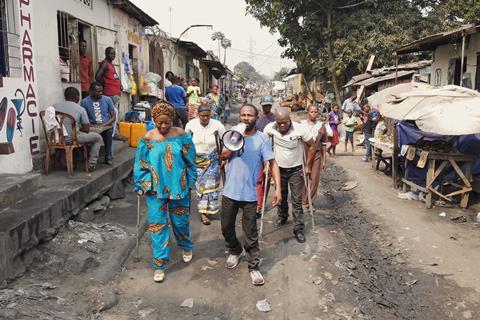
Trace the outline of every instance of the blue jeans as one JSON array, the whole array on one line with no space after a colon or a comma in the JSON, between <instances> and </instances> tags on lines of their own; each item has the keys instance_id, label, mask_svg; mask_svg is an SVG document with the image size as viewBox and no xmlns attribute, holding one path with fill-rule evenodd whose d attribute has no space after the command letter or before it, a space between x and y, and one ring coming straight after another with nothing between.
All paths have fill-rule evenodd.
<instances>
[{"instance_id":1,"label":"blue jeans","mask_svg":"<svg viewBox=\"0 0 480 320\"><path fill-rule=\"evenodd\" d=\"M369 139L372 138L372 135L373 134L364 132L365 140L365 145L366 149L365 158L370 159L368 158L372 158L372 153L371 144Z\"/></svg>"}]
</instances>

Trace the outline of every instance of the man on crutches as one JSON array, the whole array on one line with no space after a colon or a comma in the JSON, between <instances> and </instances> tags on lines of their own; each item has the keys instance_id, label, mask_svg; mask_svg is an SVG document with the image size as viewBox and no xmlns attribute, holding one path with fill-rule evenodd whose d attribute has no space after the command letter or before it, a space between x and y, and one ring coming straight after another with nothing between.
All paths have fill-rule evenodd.
<instances>
[{"instance_id":1,"label":"man on crutches","mask_svg":"<svg viewBox=\"0 0 480 320\"><path fill-rule=\"evenodd\" d=\"M284 108L279 108L275 114L276 121L267 125L264 130L265 133L273 137L273 142L275 157L279 167L281 180L282 201L278 209L278 217L276 223L277 226L286 225L289 214L288 198L289 186L290 188L293 211L292 209L292 215L295 223L294 232L297 241L301 243L305 242L303 209L302 206L302 188L308 179L304 179L309 173L310 167L308 164L312 161L314 150L314 141L309 132L308 128L298 123L291 121L290 115L288 109ZM305 167L304 160L303 142L308 149Z\"/></svg>"}]
</instances>

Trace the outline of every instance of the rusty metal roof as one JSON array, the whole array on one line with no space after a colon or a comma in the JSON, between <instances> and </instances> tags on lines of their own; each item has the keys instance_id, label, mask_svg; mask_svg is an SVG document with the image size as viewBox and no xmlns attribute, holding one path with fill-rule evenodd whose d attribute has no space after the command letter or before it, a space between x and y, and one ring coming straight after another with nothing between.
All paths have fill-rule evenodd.
<instances>
[{"instance_id":1,"label":"rusty metal roof","mask_svg":"<svg viewBox=\"0 0 480 320\"><path fill-rule=\"evenodd\" d=\"M111 3L113 6L118 8L135 18L144 26L148 27L149 26L154 26L158 24L158 22L130 1L128 0L111 0Z\"/></svg>"},{"instance_id":2,"label":"rusty metal roof","mask_svg":"<svg viewBox=\"0 0 480 320\"><path fill-rule=\"evenodd\" d=\"M435 50L438 46L457 43L461 42L462 35L469 35L474 34L480 32L480 25L468 24L456 29L450 31L444 32L439 33L422 38L405 45L397 49L396 52L399 54L404 54L423 51L431 51Z\"/></svg>"},{"instance_id":3,"label":"rusty metal roof","mask_svg":"<svg viewBox=\"0 0 480 320\"><path fill-rule=\"evenodd\" d=\"M199 46L195 43L194 42L179 40L181 41L178 41L180 47L186 50L190 53L196 58L204 58L207 56L207 52L206 52Z\"/></svg>"}]
</instances>

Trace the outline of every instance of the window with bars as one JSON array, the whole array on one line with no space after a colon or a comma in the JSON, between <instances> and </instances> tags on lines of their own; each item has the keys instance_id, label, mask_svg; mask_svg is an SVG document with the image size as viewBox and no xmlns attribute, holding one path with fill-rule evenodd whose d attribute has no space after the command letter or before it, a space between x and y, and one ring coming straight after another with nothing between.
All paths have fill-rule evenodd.
<instances>
[{"instance_id":1,"label":"window with bars","mask_svg":"<svg viewBox=\"0 0 480 320\"><path fill-rule=\"evenodd\" d=\"M59 71L62 82L67 82L80 83L80 65L79 42L78 19L65 12L59 11L57 13L58 43L59 45Z\"/></svg>"},{"instance_id":2,"label":"window with bars","mask_svg":"<svg viewBox=\"0 0 480 320\"><path fill-rule=\"evenodd\" d=\"M18 13L17 1L11 0L0 0L0 75L6 77L21 77L21 66L20 39L18 23L17 19Z\"/></svg>"}]
</instances>

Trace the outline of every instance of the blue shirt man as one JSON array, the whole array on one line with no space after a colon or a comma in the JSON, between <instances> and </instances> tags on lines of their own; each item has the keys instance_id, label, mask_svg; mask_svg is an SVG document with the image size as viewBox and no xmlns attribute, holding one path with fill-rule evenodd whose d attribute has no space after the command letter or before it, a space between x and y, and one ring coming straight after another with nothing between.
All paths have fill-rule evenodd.
<instances>
[{"instance_id":1,"label":"blue shirt man","mask_svg":"<svg viewBox=\"0 0 480 320\"><path fill-rule=\"evenodd\" d=\"M111 119L111 112L115 113L114 104L110 97L104 96L102 95L97 101L93 100L89 95L81 101L81 105L87 112L89 120L92 125L100 125L106 122Z\"/></svg>"},{"instance_id":2,"label":"blue shirt man","mask_svg":"<svg viewBox=\"0 0 480 320\"><path fill-rule=\"evenodd\" d=\"M236 151L228 163L226 180L224 188L223 195L233 200L253 202L257 200L256 186L258 177L264 161L268 161L274 159L274 155L270 140L267 135L257 130L252 136L245 137L244 152L239 156Z\"/></svg>"},{"instance_id":3,"label":"blue shirt man","mask_svg":"<svg viewBox=\"0 0 480 320\"><path fill-rule=\"evenodd\" d=\"M222 153L222 158L229 160L222 201L221 228L230 254L226 262L226 267L232 269L237 266L242 256L246 254L248 259L248 267L253 286L263 285L265 281L259 270L259 248L256 218L257 198L256 185L260 169L264 161L269 161L273 178L277 187L273 203L274 207L281 202L280 173L273 154L272 148L267 135L257 131L255 127L258 116L258 111L255 106L246 104L240 110L240 122L246 125L244 137L245 141L243 151L234 152L227 150ZM242 221L242 226L244 237L243 246L236 236L235 227L237 214L239 209L243 210Z\"/></svg>"},{"instance_id":4,"label":"blue shirt man","mask_svg":"<svg viewBox=\"0 0 480 320\"><path fill-rule=\"evenodd\" d=\"M166 97L167 99L174 108L186 108L186 104L185 101L186 97L186 93L184 89L180 86L175 83L173 83L173 84L167 87L166 90Z\"/></svg>"}]
</instances>

